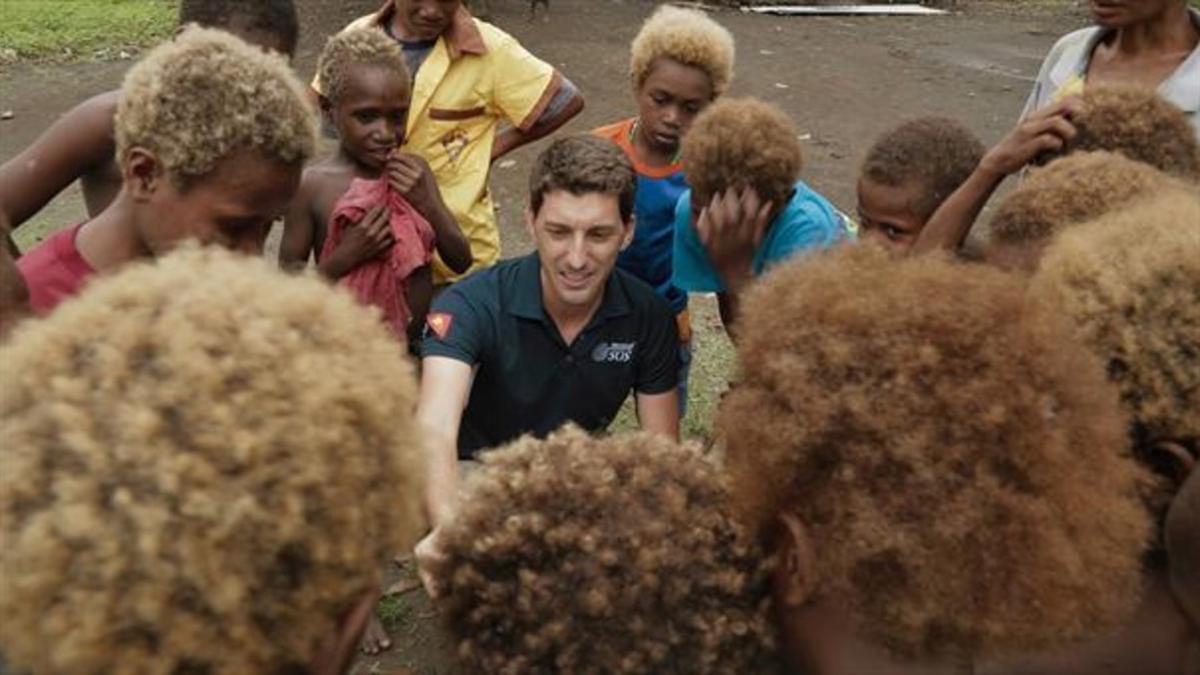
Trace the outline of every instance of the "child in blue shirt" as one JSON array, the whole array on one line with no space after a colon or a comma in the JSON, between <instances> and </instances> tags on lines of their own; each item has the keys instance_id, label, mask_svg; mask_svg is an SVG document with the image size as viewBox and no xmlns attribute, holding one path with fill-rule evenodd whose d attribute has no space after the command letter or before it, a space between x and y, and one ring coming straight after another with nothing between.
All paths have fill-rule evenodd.
<instances>
[{"instance_id":1,"label":"child in blue shirt","mask_svg":"<svg viewBox=\"0 0 1200 675\"><path fill-rule=\"evenodd\" d=\"M663 5L645 23L632 43L630 70L639 115L595 129L595 134L613 141L626 153L637 173L634 239L618 258L618 266L652 286L664 298L676 316L680 338L680 412L686 409L688 372L691 358L691 331L687 293L672 282L675 205L687 189L680 153L681 142L698 114L726 90L733 75L734 41L730 32L702 12Z\"/></svg>"},{"instance_id":2,"label":"child in blue shirt","mask_svg":"<svg viewBox=\"0 0 1200 675\"><path fill-rule=\"evenodd\" d=\"M775 265L804 250L825 248L850 237L850 226L829 201L799 180L802 160L797 133L791 122L778 108L753 98L720 100L700 115L683 145L683 166L691 189L681 197L675 209L674 283L688 292L717 292L723 324L729 332L736 320L740 295L749 283Z\"/></svg>"}]
</instances>

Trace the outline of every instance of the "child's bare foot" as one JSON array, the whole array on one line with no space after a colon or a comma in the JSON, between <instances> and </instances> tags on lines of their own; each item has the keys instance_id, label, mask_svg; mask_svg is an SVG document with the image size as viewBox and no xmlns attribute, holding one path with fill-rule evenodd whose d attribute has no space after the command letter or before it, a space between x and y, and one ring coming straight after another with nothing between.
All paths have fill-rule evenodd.
<instances>
[{"instance_id":1,"label":"child's bare foot","mask_svg":"<svg viewBox=\"0 0 1200 675\"><path fill-rule=\"evenodd\" d=\"M392 644L391 640L382 624L377 612L373 612L365 630L360 644L360 648L363 653L370 655L378 654L391 648Z\"/></svg>"}]
</instances>

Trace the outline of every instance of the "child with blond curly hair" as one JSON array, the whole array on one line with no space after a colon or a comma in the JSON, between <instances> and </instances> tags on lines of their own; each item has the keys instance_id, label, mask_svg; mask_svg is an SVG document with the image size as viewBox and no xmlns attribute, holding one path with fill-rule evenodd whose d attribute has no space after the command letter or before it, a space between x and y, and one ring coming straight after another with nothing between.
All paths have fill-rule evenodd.
<instances>
[{"instance_id":1,"label":"child with blond curly hair","mask_svg":"<svg viewBox=\"0 0 1200 675\"><path fill-rule=\"evenodd\" d=\"M460 510L442 533L444 556L433 569L439 590L438 605L458 645L458 653L467 672L512 675L561 673L639 675L674 673L697 675L771 673L773 661L767 578L758 547L732 516L719 469L697 450L648 433L596 439L573 427L541 440L526 438L481 456L482 466L468 478Z\"/></svg>"},{"instance_id":2,"label":"child with blond curly hair","mask_svg":"<svg viewBox=\"0 0 1200 675\"><path fill-rule=\"evenodd\" d=\"M683 166L690 189L680 197L675 214L674 263L673 283L688 292L717 292L722 320L727 331L731 330L739 312L740 296L750 283L771 267L803 251L828 247L851 236L848 224L831 203L799 179L803 163L797 132L789 118L777 107L752 98L726 99L714 103L698 117L683 144Z\"/></svg>"},{"instance_id":3,"label":"child with blond curly hair","mask_svg":"<svg viewBox=\"0 0 1200 675\"><path fill-rule=\"evenodd\" d=\"M461 273L471 265L470 245L444 200L428 163L417 155L400 151L411 99L411 86L401 46L382 32L371 28L358 28L337 33L327 41L317 65L325 92L318 98L322 113L339 134L338 152L307 168L296 196L285 218L279 259L286 268L304 267L315 254L319 270L330 279L346 284L363 302L377 306L397 337L416 343L433 293L431 267L435 250L454 273Z\"/></svg>"},{"instance_id":4,"label":"child with blond curly hair","mask_svg":"<svg viewBox=\"0 0 1200 675\"><path fill-rule=\"evenodd\" d=\"M735 54L734 40L729 31L700 11L662 5L647 19L631 45L630 71L638 115L597 129L593 132L616 143L630 159L637 173L636 222L633 242L619 255L618 266L655 288L676 315L681 343L680 406L684 411L687 401L687 377L691 360L691 328L687 293L672 282L675 205L687 188L679 148L697 115L728 89L733 73Z\"/></svg>"},{"instance_id":5,"label":"child with blond curly hair","mask_svg":"<svg viewBox=\"0 0 1200 675\"><path fill-rule=\"evenodd\" d=\"M1054 673L1069 675L1125 672L1154 675L1195 672L1200 663L1200 630L1195 613L1200 596L1195 594L1200 565L1188 540L1198 539L1195 529L1181 537L1184 527L1200 519L1200 509L1189 494L1182 491L1200 456L1200 365L1195 354L1200 323L1200 196L1174 191L1067 230L1049 247L1031 284L1031 294L1049 300L1070 321L1080 339L1105 364L1131 420L1128 432L1136 458L1154 473L1154 483L1145 496L1150 515L1162 526L1144 563L1144 592L1137 614L1110 634L1070 650L1060 650L1012 663L997 672L1004 675Z\"/></svg>"},{"instance_id":6,"label":"child with blond curly hair","mask_svg":"<svg viewBox=\"0 0 1200 675\"><path fill-rule=\"evenodd\" d=\"M0 222L6 222L15 231L78 179L87 215L96 216L109 205L121 189L122 177L115 156L114 120L120 96L118 90L98 94L66 112L29 146L0 166ZM182 28L191 24L228 31L251 44L292 58L299 38L299 25L293 0L180 0L177 24ZM15 243L10 236L6 241L13 256L20 257Z\"/></svg>"},{"instance_id":7,"label":"child with blond curly hair","mask_svg":"<svg viewBox=\"0 0 1200 675\"><path fill-rule=\"evenodd\" d=\"M782 266L750 291L743 320L753 327L738 342L742 377L723 401L717 418L736 507L776 559L773 590L782 649L793 667L807 673L960 673L994 655L1018 653L1082 639L1127 619L1140 595L1140 561L1151 527L1139 497L1146 475L1127 451L1125 415L1099 361L1076 340L1054 305L1029 296L1021 279L986 266L962 264L940 256L894 258L880 248L853 246Z\"/></svg>"},{"instance_id":8,"label":"child with blond curly hair","mask_svg":"<svg viewBox=\"0 0 1200 675\"><path fill-rule=\"evenodd\" d=\"M33 311L45 315L65 298L75 295L92 276L111 272L137 259L161 255L186 238L250 253L260 253L271 222L284 212L298 186L304 162L313 153L316 142L315 120L306 102L304 89L283 57L264 52L221 30L192 28L149 52L125 77L115 120L116 157L122 173L122 189L105 210L79 225L62 230L20 259L18 264L28 286Z\"/></svg>"},{"instance_id":9,"label":"child with blond curly hair","mask_svg":"<svg viewBox=\"0 0 1200 675\"><path fill-rule=\"evenodd\" d=\"M18 673L143 675L289 673L336 675L345 671L379 591L379 569L386 557L420 533L423 454L414 415L414 369L373 315L314 276L284 275L263 260L190 245L154 262L134 264L94 284L48 317L23 324L0 352L6 375L0 382L0 446L5 450L0 484L0 651Z\"/></svg>"}]
</instances>

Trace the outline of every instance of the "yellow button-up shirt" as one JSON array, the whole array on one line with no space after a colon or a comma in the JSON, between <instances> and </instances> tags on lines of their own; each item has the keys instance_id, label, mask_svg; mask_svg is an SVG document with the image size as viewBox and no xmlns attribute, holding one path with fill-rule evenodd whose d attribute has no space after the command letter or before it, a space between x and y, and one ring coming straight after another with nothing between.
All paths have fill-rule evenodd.
<instances>
[{"instance_id":1,"label":"yellow button-up shirt","mask_svg":"<svg viewBox=\"0 0 1200 675\"><path fill-rule=\"evenodd\" d=\"M512 36L460 9L450 27L437 41L415 76L403 148L426 159L433 171L444 200L470 242L473 264L467 273L494 263L500 258L500 240L494 209L488 188L491 154L500 120L526 131L537 121L562 82L554 68L529 53ZM353 21L346 29L388 26L395 10L390 0L381 11ZM460 279L435 256L434 282L443 283ZM321 93L320 81L314 78L312 88Z\"/></svg>"}]
</instances>

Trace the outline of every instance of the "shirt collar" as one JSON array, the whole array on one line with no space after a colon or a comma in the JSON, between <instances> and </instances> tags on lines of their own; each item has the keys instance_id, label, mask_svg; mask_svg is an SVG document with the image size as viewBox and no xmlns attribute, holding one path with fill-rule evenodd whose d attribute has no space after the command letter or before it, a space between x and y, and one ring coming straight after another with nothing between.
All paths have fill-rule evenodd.
<instances>
[{"instance_id":1,"label":"shirt collar","mask_svg":"<svg viewBox=\"0 0 1200 675\"><path fill-rule=\"evenodd\" d=\"M481 32L466 7L460 6L451 21L451 25L441 36L444 40L451 59L454 60L465 54L484 55L487 51ZM384 26L391 22L396 10L394 0L386 0L383 6L376 12L374 21L377 25Z\"/></svg>"},{"instance_id":2,"label":"shirt collar","mask_svg":"<svg viewBox=\"0 0 1200 675\"><path fill-rule=\"evenodd\" d=\"M535 251L521 258L517 264L515 284L509 290L508 312L515 316L545 322L549 321L542 302L541 267L537 252ZM600 321L627 315L631 312L631 304L618 269L614 267L606 283L602 302L593 319L589 322L589 326Z\"/></svg>"}]
</instances>

